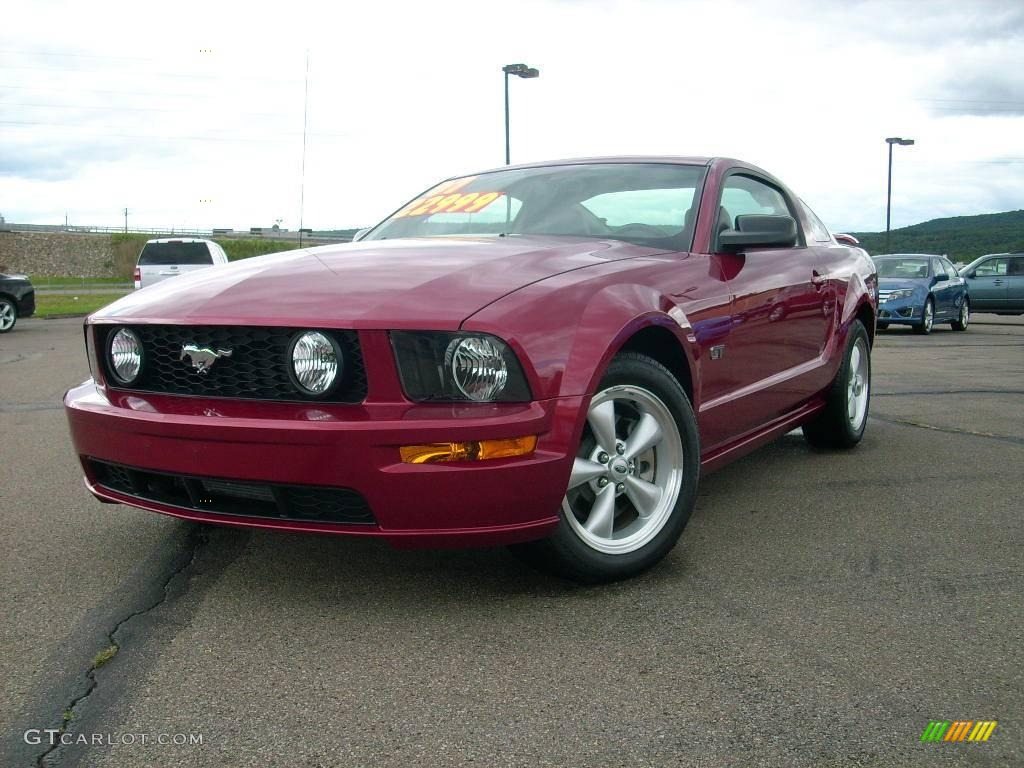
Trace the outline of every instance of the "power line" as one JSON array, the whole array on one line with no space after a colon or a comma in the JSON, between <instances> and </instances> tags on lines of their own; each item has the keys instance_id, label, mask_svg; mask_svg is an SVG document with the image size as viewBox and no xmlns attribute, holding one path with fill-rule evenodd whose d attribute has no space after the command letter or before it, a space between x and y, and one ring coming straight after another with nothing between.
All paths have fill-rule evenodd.
<instances>
[{"instance_id":1,"label":"power line","mask_svg":"<svg viewBox=\"0 0 1024 768\"><path fill-rule=\"evenodd\" d=\"M96 110L106 112L128 111L178 113L188 111L188 107L170 108L148 107L128 107L105 105L91 105L67 104L9 102L0 101L0 106L40 108L79 109ZM280 112L240 112L232 110L230 115L235 116L241 115L267 117L283 117Z\"/></svg>"},{"instance_id":2,"label":"power line","mask_svg":"<svg viewBox=\"0 0 1024 768\"><path fill-rule=\"evenodd\" d=\"M74 93L83 93L113 94L148 97L160 99L167 97L179 97L193 100L214 99L224 100L223 94L219 93L210 94L202 93L185 93L164 91L163 89L150 91L107 89L91 89L75 87ZM0 90L9 89L36 91L44 91L65 93L69 90L67 86L29 86L0 84ZM236 92L232 94L239 97L240 93Z\"/></svg>"},{"instance_id":3,"label":"power line","mask_svg":"<svg viewBox=\"0 0 1024 768\"><path fill-rule=\"evenodd\" d=\"M110 136L116 136L124 138L146 138L158 140L171 139L222 141L246 140L234 133L222 137L210 136L162 136L150 134L142 135L103 133L93 135ZM77 124L36 121L16 121L0 120L0 125L51 127L65 129L72 129L78 132L81 126ZM308 135L323 138L349 138L352 134L346 133L309 132ZM266 136L282 136L293 137L299 134L295 132L281 131L267 133ZM106 129L117 130L117 126L108 126L99 125L90 127L94 129ZM265 140L262 138L247 140L259 141Z\"/></svg>"},{"instance_id":4,"label":"power line","mask_svg":"<svg viewBox=\"0 0 1024 768\"><path fill-rule=\"evenodd\" d=\"M294 85L301 81L296 80L264 77L243 76L231 74L190 74L178 72L172 73L165 72L141 71L124 72L116 69L96 70L88 70L76 68L17 66L0 65L0 71L9 70L60 72L92 76L99 74L107 75L116 74L125 74L133 76L143 75L154 77L164 77L184 79L213 81L231 78L238 80L249 80L263 84Z\"/></svg>"}]
</instances>

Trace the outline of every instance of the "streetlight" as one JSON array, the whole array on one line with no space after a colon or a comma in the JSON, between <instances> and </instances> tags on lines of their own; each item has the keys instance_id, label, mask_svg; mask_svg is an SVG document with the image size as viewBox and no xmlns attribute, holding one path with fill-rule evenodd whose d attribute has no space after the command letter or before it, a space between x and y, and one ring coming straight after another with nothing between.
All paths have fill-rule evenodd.
<instances>
[{"instance_id":1,"label":"streetlight","mask_svg":"<svg viewBox=\"0 0 1024 768\"><path fill-rule=\"evenodd\" d=\"M891 212L892 169L893 145L909 146L916 142L912 139L906 139L898 137L892 137L884 139L888 145L888 177L887 200L886 229L886 252L890 252L890 234Z\"/></svg>"},{"instance_id":2,"label":"streetlight","mask_svg":"<svg viewBox=\"0 0 1024 768\"><path fill-rule=\"evenodd\" d=\"M506 165L510 164L509 118L509 74L513 75L526 79L535 78L539 76L539 70L521 63L506 65L502 68L504 75L504 94L505 116L505 161Z\"/></svg>"}]
</instances>

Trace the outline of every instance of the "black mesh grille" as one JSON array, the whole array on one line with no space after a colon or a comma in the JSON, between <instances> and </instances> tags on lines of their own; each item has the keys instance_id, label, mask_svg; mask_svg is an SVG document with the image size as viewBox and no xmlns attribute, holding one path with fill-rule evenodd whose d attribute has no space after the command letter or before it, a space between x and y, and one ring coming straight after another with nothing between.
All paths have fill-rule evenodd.
<instances>
[{"instance_id":1,"label":"black mesh grille","mask_svg":"<svg viewBox=\"0 0 1024 768\"><path fill-rule=\"evenodd\" d=\"M132 496L168 505L217 514L316 522L351 524L374 524L375 520L364 497L353 489L286 485L176 475L141 469L90 459L90 465L98 485Z\"/></svg>"},{"instance_id":2,"label":"black mesh grille","mask_svg":"<svg viewBox=\"0 0 1024 768\"><path fill-rule=\"evenodd\" d=\"M106 340L116 327L97 327L97 342L110 385L118 389L196 396L296 401L361 402L366 397L367 383L357 332L342 330L321 330L338 343L343 363L341 380L326 397L316 398L306 395L292 382L289 373L288 352L291 340L301 331L297 329L239 326L194 326L143 325L130 327L139 337L144 351L143 368L140 380L129 387L118 386L110 374ZM205 373L197 372L188 359L182 360L182 348L186 343L217 350L230 350L232 355L219 358Z\"/></svg>"}]
</instances>

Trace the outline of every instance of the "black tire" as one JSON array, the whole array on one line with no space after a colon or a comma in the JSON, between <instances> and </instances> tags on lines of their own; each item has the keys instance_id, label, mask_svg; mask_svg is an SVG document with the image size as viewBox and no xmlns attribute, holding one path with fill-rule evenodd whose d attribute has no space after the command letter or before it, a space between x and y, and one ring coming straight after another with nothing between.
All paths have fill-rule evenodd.
<instances>
[{"instance_id":1,"label":"black tire","mask_svg":"<svg viewBox=\"0 0 1024 768\"><path fill-rule=\"evenodd\" d=\"M18 317L18 310L16 302L12 299L5 296L0 296L0 333L6 333L11 331L15 327Z\"/></svg>"},{"instance_id":2,"label":"black tire","mask_svg":"<svg viewBox=\"0 0 1024 768\"><path fill-rule=\"evenodd\" d=\"M513 553L542 570L582 583L604 583L634 576L650 568L666 556L676 543L691 516L697 493L700 463L698 428L691 405L678 380L663 366L651 358L636 353L622 353L612 360L591 403L616 387L631 387L655 396L670 414L678 431L678 440L667 436L658 444L656 456L678 456L681 473L674 505L667 498L662 506L664 521L644 544L631 551L611 554L598 549L577 532L582 523L577 516L571 524L566 515L577 514L567 508L571 488L559 511L560 523L555 533L548 539L512 546ZM631 515L638 524L640 519L628 498L623 497L623 501L616 500L615 524ZM583 454L596 449L589 421L579 451ZM626 400L614 400L618 409L629 408ZM610 467L616 461L613 456L605 462Z\"/></svg>"},{"instance_id":3,"label":"black tire","mask_svg":"<svg viewBox=\"0 0 1024 768\"><path fill-rule=\"evenodd\" d=\"M851 449L861 441L867 422L867 415L870 404L870 376L871 372L870 345L866 330L860 320L854 320L848 332L842 363L826 399L826 406L813 420L802 426L803 434L808 443L817 448L828 449ZM864 357L866 364L866 376L864 383L867 389L863 415L856 424L852 423L849 413L851 389L850 385L851 361L855 347L859 349L857 357Z\"/></svg>"},{"instance_id":4,"label":"black tire","mask_svg":"<svg viewBox=\"0 0 1024 768\"><path fill-rule=\"evenodd\" d=\"M933 298L929 296L926 300L922 313L922 318L921 322L912 326L915 334L922 335L927 335L931 333L934 322L934 302Z\"/></svg>"},{"instance_id":5,"label":"black tire","mask_svg":"<svg viewBox=\"0 0 1024 768\"><path fill-rule=\"evenodd\" d=\"M963 331L967 330L970 320L970 301L965 297L962 302L958 319L951 322L951 326L954 331Z\"/></svg>"},{"instance_id":6,"label":"black tire","mask_svg":"<svg viewBox=\"0 0 1024 768\"><path fill-rule=\"evenodd\" d=\"M876 329L879 330L887 330L889 327L889 323L882 322L878 322L876 325Z\"/></svg>"}]
</instances>

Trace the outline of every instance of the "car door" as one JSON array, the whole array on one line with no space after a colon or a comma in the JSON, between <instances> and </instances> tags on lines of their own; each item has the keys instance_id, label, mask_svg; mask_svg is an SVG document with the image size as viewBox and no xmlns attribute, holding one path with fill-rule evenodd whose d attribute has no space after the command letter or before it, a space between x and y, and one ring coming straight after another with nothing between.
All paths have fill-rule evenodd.
<instances>
[{"instance_id":1,"label":"car door","mask_svg":"<svg viewBox=\"0 0 1024 768\"><path fill-rule=\"evenodd\" d=\"M1010 256L1007 270L1005 307L1006 311L1015 312L1024 312L1024 254L1015 254Z\"/></svg>"},{"instance_id":2,"label":"car door","mask_svg":"<svg viewBox=\"0 0 1024 768\"><path fill-rule=\"evenodd\" d=\"M1007 299L1008 269L1009 269L1010 256L996 256L982 261L966 275L970 300L974 310L983 312L988 311L994 311L1006 305Z\"/></svg>"},{"instance_id":3,"label":"car door","mask_svg":"<svg viewBox=\"0 0 1024 768\"><path fill-rule=\"evenodd\" d=\"M945 269L949 277L950 291L951 311L950 318L957 318L959 315L959 311L963 300L966 296L967 291L965 283L965 279L961 276L956 268L948 259L942 258L940 261Z\"/></svg>"},{"instance_id":4,"label":"car door","mask_svg":"<svg viewBox=\"0 0 1024 768\"><path fill-rule=\"evenodd\" d=\"M721 351L730 376L728 393L713 404L717 407L729 406L727 422L734 438L792 410L812 389L808 380L817 374L829 322L824 310L828 291L827 275L820 272L814 249L807 246L794 201L780 186L745 169L726 175L719 198L719 217L713 242L716 257L721 261L733 300L731 329ZM735 254L718 247L717 234L736 227L736 217L751 214L788 215L798 221L798 243L789 247L751 248Z\"/></svg>"},{"instance_id":5,"label":"car door","mask_svg":"<svg viewBox=\"0 0 1024 768\"><path fill-rule=\"evenodd\" d=\"M953 280L953 276L948 273L941 258L931 258L931 267L934 282L931 291L935 304L935 318L948 318L953 312L953 302L957 285Z\"/></svg>"}]
</instances>

